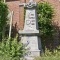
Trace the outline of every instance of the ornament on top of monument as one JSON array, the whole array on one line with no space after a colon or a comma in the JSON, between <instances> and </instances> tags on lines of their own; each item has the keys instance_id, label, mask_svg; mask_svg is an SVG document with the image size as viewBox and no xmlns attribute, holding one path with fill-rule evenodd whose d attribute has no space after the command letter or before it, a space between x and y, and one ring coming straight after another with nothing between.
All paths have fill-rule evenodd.
<instances>
[{"instance_id":1,"label":"ornament on top of monument","mask_svg":"<svg viewBox=\"0 0 60 60\"><path fill-rule=\"evenodd\" d=\"M30 1L27 3L20 3L19 6L24 6L26 8L32 8L37 6L37 3L32 0L28 0Z\"/></svg>"},{"instance_id":2,"label":"ornament on top of monument","mask_svg":"<svg viewBox=\"0 0 60 60\"><path fill-rule=\"evenodd\" d=\"M36 6L38 4L32 0L30 0L29 3L28 3L24 6L27 8L32 8Z\"/></svg>"}]
</instances>

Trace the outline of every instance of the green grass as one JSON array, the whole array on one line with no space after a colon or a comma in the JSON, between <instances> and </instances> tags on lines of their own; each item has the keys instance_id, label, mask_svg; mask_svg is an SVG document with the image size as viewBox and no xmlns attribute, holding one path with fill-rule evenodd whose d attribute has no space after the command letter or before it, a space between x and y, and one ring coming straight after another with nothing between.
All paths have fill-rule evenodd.
<instances>
[{"instance_id":1,"label":"green grass","mask_svg":"<svg viewBox=\"0 0 60 60\"><path fill-rule=\"evenodd\" d=\"M55 50L52 52L51 52L48 50L46 50L44 54L42 56L34 58L36 59L34 60L60 60L60 51L56 50Z\"/></svg>"},{"instance_id":2,"label":"green grass","mask_svg":"<svg viewBox=\"0 0 60 60\"><path fill-rule=\"evenodd\" d=\"M49 56L45 57L38 57L34 60L60 60L60 57L58 56Z\"/></svg>"}]
</instances>

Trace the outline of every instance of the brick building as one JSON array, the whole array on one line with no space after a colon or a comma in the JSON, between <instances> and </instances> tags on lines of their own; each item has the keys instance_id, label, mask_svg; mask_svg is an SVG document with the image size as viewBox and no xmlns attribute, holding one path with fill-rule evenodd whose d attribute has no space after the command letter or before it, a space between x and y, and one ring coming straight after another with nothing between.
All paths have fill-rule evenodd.
<instances>
[{"instance_id":1,"label":"brick building","mask_svg":"<svg viewBox=\"0 0 60 60\"><path fill-rule=\"evenodd\" d=\"M26 3L30 0L6 0L6 2L10 11L14 11L13 20L13 26L18 32L18 30L22 30L24 26L24 10L23 6L19 6L20 3L24 3L25 2ZM55 33L54 40L57 40L56 44L58 44L60 37L60 0L33 0L37 2L37 3L42 1L43 3L45 1L50 3L54 9L54 13L55 11L54 15L55 15L53 19L53 23L56 29L56 32L58 33ZM49 43L49 42L48 41L48 43Z\"/></svg>"},{"instance_id":2,"label":"brick building","mask_svg":"<svg viewBox=\"0 0 60 60\"><path fill-rule=\"evenodd\" d=\"M10 11L14 11L13 20L13 25L15 29L20 30L21 29L22 30L24 26L24 10L23 6L19 6L20 3L24 3L25 2L26 3L30 0L6 0L8 7ZM55 15L53 19L53 23L58 31L60 28L59 29L60 25L60 1L58 0L33 0L37 2L37 3L43 1L44 3L44 1L48 2L53 6L55 14L54 12L54 16Z\"/></svg>"},{"instance_id":3,"label":"brick building","mask_svg":"<svg viewBox=\"0 0 60 60\"><path fill-rule=\"evenodd\" d=\"M24 9L22 5L22 7L18 5L22 2L23 4L25 2L26 3L30 0L6 0L7 3L10 11L14 11L13 20L13 26L16 26L17 28L18 29L16 30L23 29L24 23ZM60 24L60 13L59 15L60 11L60 1L58 0L33 0L37 2L46 1L50 3L51 3L51 4L53 7L55 11L55 16L53 20L55 25L57 25L59 28Z\"/></svg>"}]
</instances>

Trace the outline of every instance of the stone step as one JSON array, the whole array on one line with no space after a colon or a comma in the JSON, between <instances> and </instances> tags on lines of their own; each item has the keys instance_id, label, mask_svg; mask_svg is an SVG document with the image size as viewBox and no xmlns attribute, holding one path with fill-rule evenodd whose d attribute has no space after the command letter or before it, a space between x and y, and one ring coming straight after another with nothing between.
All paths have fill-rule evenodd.
<instances>
[{"instance_id":1,"label":"stone step","mask_svg":"<svg viewBox=\"0 0 60 60\"><path fill-rule=\"evenodd\" d=\"M29 50L28 54L27 52L28 55L26 55L32 57L36 56L40 56L40 50Z\"/></svg>"},{"instance_id":2,"label":"stone step","mask_svg":"<svg viewBox=\"0 0 60 60\"><path fill-rule=\"evenodd\" d=\"M25 57L25 60L34 60L34 58L32 57Z\"/></svg>"}]
</instances>

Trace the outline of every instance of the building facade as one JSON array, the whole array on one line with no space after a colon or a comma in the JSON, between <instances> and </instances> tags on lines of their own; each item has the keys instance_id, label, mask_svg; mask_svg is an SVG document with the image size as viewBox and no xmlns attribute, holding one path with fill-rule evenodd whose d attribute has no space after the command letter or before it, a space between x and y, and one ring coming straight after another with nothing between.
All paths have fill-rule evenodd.
<instances>
[{"instance_id":1,"label":"building facade","mask_svg":"<svg viewBox=\"0 0 60 60\"><path fill-rule=\"evenodd\" d=\"M24 23L24 10L23 6L19 6L20 3L24 3L25 2L26 3L30 0L6 0L6 1L8 5L9 10L14 12L13 19L13 26L17 28L17 30L22 29L23 29ZM48 2L53 6L55 13L54 15L56 16L53 18L54 24L58 26L59 28L60 24L60 13L59 15L60 11L60 1L58 0L35 0L33 1L39 2L43 1L44 3L44 1Z\"/></svg>"},{"instance_id":2,"label":"building facade","mask_svg":"<svg viewBox=\"0 0 60 60\"><path fill-rule=\"evenodd\" d=\"M13 33L20 31L18 30L23 30L24 26L24 7L23 6L19 6L20 3L26 3L30 0L6 0L6 2L8 6L9 10L14 12L13 15L13 25L12 23L13 27L11 28L13 28L15 32ZM49 2L52 6L54 9L54 18L52 19L54 27L55 27L56 31L55 35L54 36L54 44L60 44L57 42L60 42L59 38L60 40L60 0L33 0L37 2L37 3L42 2ZM46 42L49 43L49 42L50 41Z\"/></svg>"}]
</instances>

